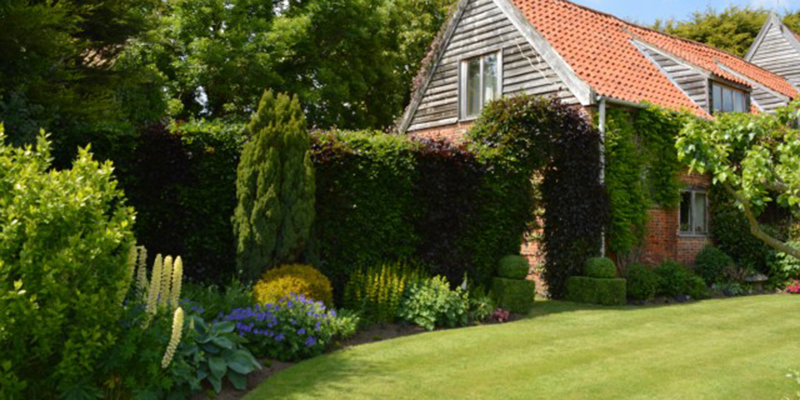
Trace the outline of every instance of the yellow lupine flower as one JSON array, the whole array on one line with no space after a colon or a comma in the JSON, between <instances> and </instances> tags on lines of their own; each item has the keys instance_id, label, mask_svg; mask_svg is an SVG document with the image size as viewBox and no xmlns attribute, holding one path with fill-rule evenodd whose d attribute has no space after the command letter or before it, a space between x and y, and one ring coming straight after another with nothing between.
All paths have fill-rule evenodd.
<instances>
[{"instance_id":1,"label":"yellow lupine flower","mask_svg":"<svg viewBox=\"0 0 800 400\"><path fill-rule=\"evenodd\" d=\"M161 307L167 307L169 301L170 295L170 282L172 277L173 261L172 256L166 256L164 259L164 263L161 275L160 292L159 300L158 305Z\"/></svg>"},{"instance_id":2,"label":"yellow lupine flower","mask_svg":"<svg viewBox=\"0 0 800 400\"><path fill-rule=\"evenodd\" d=\"M183 267L182 260L179 255L174 262L172 278L171 298L171 302L172 306L176 308L179 306L182 281Z\"/></svg>"},{"instance_id":3,"label":"yellow lupine flower","mask_svg":"<svg viewBox=\"0 0 800 400\"><path fill-rule=\"evenodd\" d=\"M155 259L148 294L146 310L148 314L154 315L157 311L158 299L160 292L161 276L163 267L163 263L161 254L158 254Z\"/></svg>"},{"instance_id":4,"label":"yellow lupine flower","mask_svg":"<svg viewBox=\"0 0 800 400\"><path fill-rule=\"evenodd\" d=\"M162 361L162 368L165 369L170 365L181 339L184 322L184 312L182 308L178 307L174 313L171 337Z\"/></svg>"}]
</instances>

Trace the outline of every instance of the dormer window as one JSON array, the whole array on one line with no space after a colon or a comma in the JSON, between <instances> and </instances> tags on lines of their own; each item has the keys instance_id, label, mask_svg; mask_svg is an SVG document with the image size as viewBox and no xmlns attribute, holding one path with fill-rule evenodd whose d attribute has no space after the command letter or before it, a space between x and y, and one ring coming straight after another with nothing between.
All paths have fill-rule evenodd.
<instances>
[{"instance_id":1,"label":"dormer window","mask_svg":"<svg viewBox=\"0 0 800 400\"><path fill-rule=\"evenodd\" d=\"M496 52L468 59L462 61L460 67L460 113L461 119L471 119L479 116L484 106L491 101L500 97L500 76L501 66L500 53Z\"/></svg>"},{"instance_id":2,"label":"dormer window","mask_svg":"<svg viewBox=\"0 0 800 400\"><path fill-rule=\"evenodd\" d=\"M722 85L716 82L712 82L712 110L715 112L749 112L748 101L748 97L747 93L739 89L736 89L729 86Z\"/></svg>"}]
</instances>

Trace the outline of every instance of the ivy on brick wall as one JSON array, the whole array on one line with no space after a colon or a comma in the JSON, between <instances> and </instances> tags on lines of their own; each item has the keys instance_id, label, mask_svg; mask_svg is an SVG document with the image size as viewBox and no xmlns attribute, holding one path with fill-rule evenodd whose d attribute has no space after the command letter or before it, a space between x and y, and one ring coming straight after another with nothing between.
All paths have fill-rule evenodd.
<instances>
[{"instance_id":1,"label":"ivy on brick wall","mask_svg":"<svg viewBox=\"0 0 800 400\"><path fill-rule=\"evenodd\" d=\"M483 158L496 160L489 165L502 166L504 172L529 179L539 173L542 177L541 190L544 213L544 230L542 245L546 258L544 277L551 295L557 298L564 297L566 278L580 273L585 260L599 254L603 227L606 223L607 207L606 193L599 179L600 163L600 134L580 110L563 104L559 100L523 95L498 100L489 104L467 135Z\"/></svg>"},{"instance_id":2,"label":"ivy on brick wall","mask_svg":"<svg viewBox=\"0 0 800 400\"><path fill-rule=\"evenodd\" d=\"M619 255L625 255L641 245L644 236L648 207L676 208L680 200L680 185L679 176L681 165L677 158L675 141L687 118L692 118L686 114L669 111L651 105L645 109L635 110L612 109L608 111L605 149L606 163L606 187L608 191L610 212L608 230L608 246L611 251Z\"/></svg>"}]
</instances>

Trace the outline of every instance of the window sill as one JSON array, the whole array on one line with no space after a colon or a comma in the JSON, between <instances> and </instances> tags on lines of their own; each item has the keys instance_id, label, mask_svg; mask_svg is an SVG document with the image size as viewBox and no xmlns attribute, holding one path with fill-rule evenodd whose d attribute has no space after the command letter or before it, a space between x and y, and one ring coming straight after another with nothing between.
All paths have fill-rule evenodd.
<instances>
[{"instance_id":1,"label":"window sill","mask_svg":"<svg viewBox=\"0 0 800 400\"><path fill-rule=\"evenodd\" d=\"M679 232L677 235L678 237L687 238L709 238L710 234L707 233L703 234L699 234L683 232Z\"/></svg>"},{"instance_id":2,"label":"window sill","mask_svg":"<svg viewBox=\"0 0 800 400\"><path fill-rule=\"evenodd\" d=\"M477 120L479 117L479 115L475 115L477 116L465 117L461 117L459 118L459 122L471 122Z\"/></svg>"}]
</instances>

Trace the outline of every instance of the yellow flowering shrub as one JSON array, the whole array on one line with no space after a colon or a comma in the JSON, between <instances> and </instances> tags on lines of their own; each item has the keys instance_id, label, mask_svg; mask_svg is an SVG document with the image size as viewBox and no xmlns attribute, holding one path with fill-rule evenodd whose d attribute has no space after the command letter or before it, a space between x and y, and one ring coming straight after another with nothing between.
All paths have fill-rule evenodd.
<instances>
[{"instance_id":1,"label":"yellow flowering shrub","mask_svg":"<svg viewBox=\"0 0 800 400\"><path fill-rule=\"evenodd\" d=\"M253 291L256 301L261 304L277 303L282 298L289 297L292 293L301 294L330 306L333 304L332 287L328 278L311 266L303 265L284 265L267 271L255 285Z\"/></svg>"}]
</instances>

